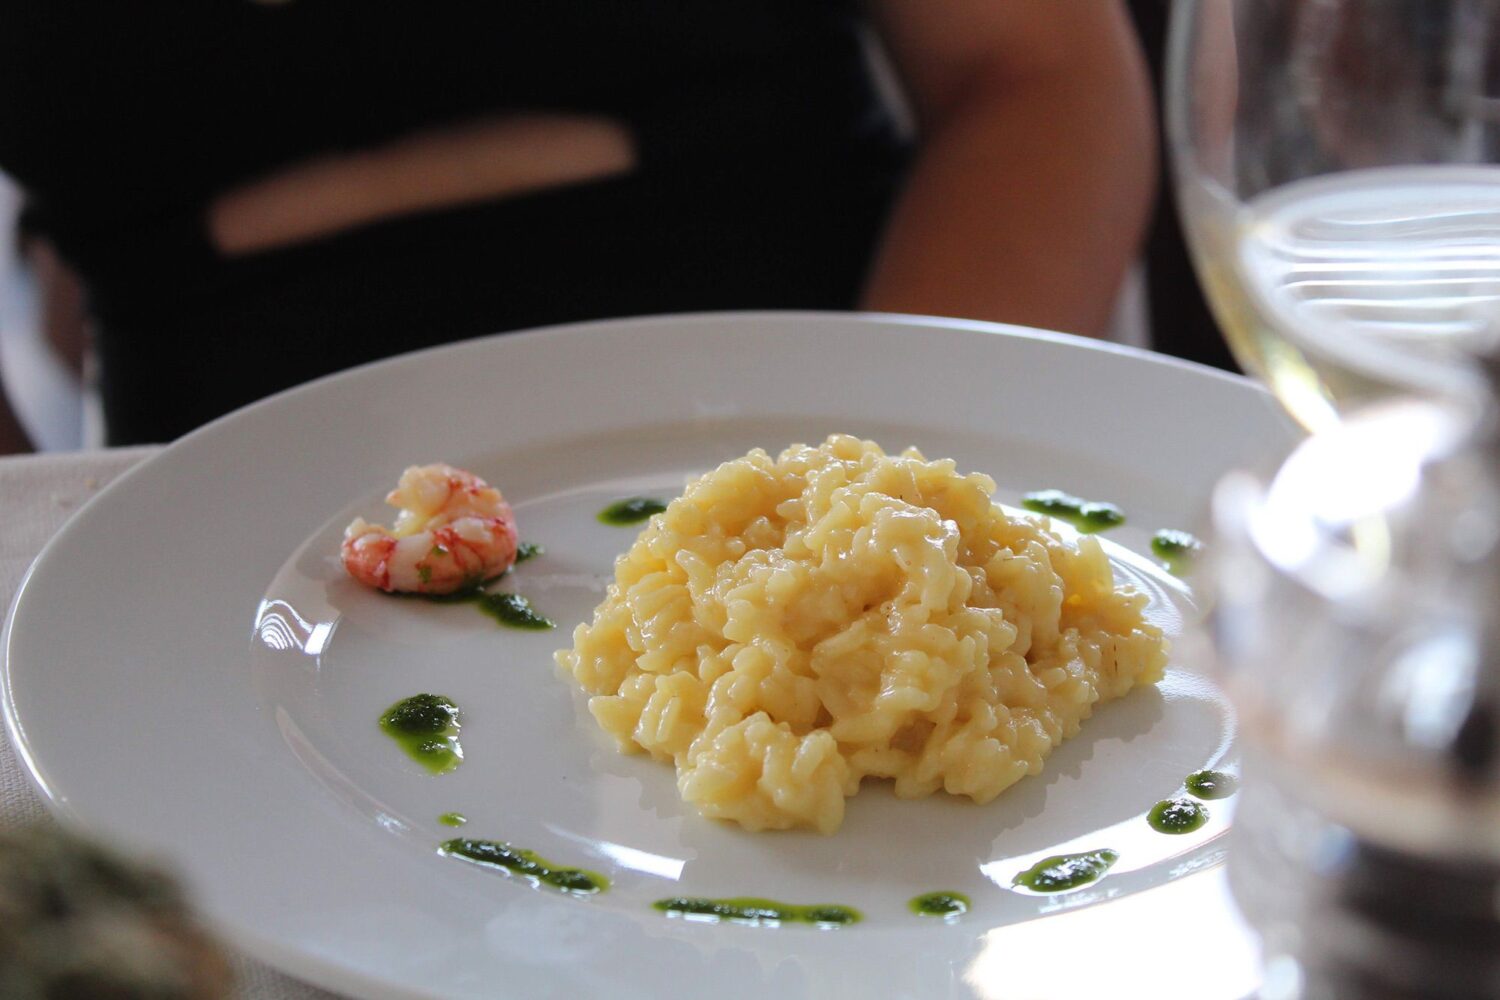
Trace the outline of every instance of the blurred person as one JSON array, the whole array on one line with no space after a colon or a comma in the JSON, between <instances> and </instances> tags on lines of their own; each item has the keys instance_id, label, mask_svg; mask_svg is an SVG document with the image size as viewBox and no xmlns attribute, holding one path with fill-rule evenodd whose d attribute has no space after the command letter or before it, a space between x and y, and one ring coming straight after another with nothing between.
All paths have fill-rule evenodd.
<instances>
[{"instance_id":1,"label":"blurred person","mask_svg":"<svg viewBox=\"0 0 1500 1000\"><path fill-rule=\"evenodd\" d=\"M1162 170L1143 254L1149 312L1150 346L1157 351L1238 373L1239 369L1208 306L1192 264L1169 171ZM1167 31L1172 0L1129 0L1129 8L1149 66L1156 97L1154 108L1160 118L1164 105ZM1166 159L1165 135L1159 138L1158 156Z\"/></svg>"},{"instance_id":2,"label":"blurred person","mask_svg":"<svg viewBox=\"0 0 1500 1000\"><path fill-rule=\"evenodd\" d=\"M734 5L668 0L632 3L401 4L390 0L293 0L195 5L98 5L69 0L9 0L0 11L0 167L22 184L38 228L80 277L93 322L109 444L166 441L227 411L293 384L389 354L498 331L582 319L711 309L869 309L990 319L1100 335L1140 238L1155 170L1148 88L1129 21L1119 0L772 0ZM914 138L902 132L870 66L871 32L891 59L916 121Z\"/></svg>"}]
</instances>

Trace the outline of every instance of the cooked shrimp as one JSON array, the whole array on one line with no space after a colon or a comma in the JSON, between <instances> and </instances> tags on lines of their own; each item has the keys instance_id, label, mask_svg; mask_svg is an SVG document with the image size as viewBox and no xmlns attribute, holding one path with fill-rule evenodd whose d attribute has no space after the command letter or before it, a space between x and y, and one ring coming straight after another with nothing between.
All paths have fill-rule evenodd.
<instances>
[{"instance_id":1,"label":"cooked shrimp","mask_svg":"<svg viewBox=\"0 0 1500 1000\"><path fill-rule=\"evenodd\" d=\"M392 529L356 518L345 531L341 549L344 566L355 579L387 592L446 594L473 587L504 572L516 561L517 533L513 512L499 491L471 473L443 464L408 467L385 502L401 510Z\"/></svg>"}]
</instances>

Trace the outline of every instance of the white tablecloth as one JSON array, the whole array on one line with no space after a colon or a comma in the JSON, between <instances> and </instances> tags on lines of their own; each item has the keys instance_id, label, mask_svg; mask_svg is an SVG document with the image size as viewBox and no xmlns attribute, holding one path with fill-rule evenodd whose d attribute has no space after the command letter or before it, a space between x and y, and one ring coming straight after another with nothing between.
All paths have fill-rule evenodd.
<instances>
[{"instance_id":1,"label":"white tablecloth","mask_svg":"<svg viewBox=\"0 0 1500 1000\"><path fill-rule=\"evenodd\" d=\"M7 609L23 576L35 556L72 513L111 480L155 452L152 447L0 459L0 511L4 511L4 527L0 529L0 597ZM11 830L25 825L52 822L40 798L0 727L0 830ZM327 1000L335 995L302 983L243 956L232 956L240 995L251 1000Z\"/></svg>"}]
</instances>

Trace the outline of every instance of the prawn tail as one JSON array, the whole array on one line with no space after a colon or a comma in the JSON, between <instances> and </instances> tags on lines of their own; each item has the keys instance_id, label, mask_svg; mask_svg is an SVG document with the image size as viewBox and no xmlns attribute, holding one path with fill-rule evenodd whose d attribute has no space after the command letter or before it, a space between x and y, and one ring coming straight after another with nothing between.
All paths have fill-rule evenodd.
<instances>
[{"instance_id":1,"label":"prawn tail","mask_svg":"<svg viewBox=\"0 0 1500 1000\"><path fill-rule=\"evenodd\" d=\"M390 560L395 549L396 539L373 526L369 526L372 530L356 533L352 524L341 546L341 556L345 568L356 580L386 592L392 591Z\"/></svg>"}]
</instances>

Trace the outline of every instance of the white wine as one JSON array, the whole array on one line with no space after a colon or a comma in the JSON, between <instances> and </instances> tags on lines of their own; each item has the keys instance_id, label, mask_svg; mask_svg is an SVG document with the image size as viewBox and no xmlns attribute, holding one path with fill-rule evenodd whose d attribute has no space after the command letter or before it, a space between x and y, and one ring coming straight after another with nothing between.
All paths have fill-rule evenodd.
<instances>
[{"instance_id":1,"label":"white wine","mask_svg":"<svg viewBox=\"0 0 1500 1000\"><path fill-rule=\"evenodd\" d=\"M1314 430L1363 402L1400 391L1451 392L1462 388L1468 360L1500 333L1500 166L1442 166L1354 170L1296 182L1263 194L1234 211L1221 204L1209 209L1222 220L1204 231L1204 277L1217 314L1240 363L1263 377L1295 418Z\"/></svg>"}]
</instances>

